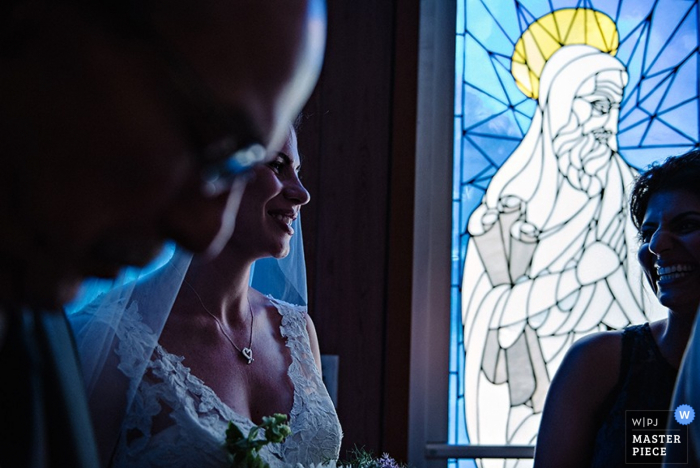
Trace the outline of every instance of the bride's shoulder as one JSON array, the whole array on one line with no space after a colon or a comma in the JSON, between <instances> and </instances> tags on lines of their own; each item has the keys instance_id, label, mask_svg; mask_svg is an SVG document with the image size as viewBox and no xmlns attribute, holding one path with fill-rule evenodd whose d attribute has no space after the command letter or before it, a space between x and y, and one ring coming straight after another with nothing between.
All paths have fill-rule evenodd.
<instances>
[{"instance_id":1,"label":"bride's shoulder","mask_svg":"<svg viewBox=\"0 0 700 468\"><path fill-rule=\"evenodd\" d=\"M284 301L280 299L275 298L270 295L263 296L272 304L277 308L282 315L291 314L296 314L305 315L307 312L307 307L304 305L295 304Z\"/></svg>"},{"instance_id":2,"label":"bride's shoulder","mask_svg":"<svg viewBox=\"0 0 700 468\"><path fill-rule=\"evenodd\" d=\"M284 335L288 337L293 336L300 336L304 335L303 330L309 333L309 327L314 328L307 311L307 307L302 305L294 304L277 299L267 294L265 297L274 307L278 312L281 319L281 325L284 330Z\"/></svg>"}]
</instances>

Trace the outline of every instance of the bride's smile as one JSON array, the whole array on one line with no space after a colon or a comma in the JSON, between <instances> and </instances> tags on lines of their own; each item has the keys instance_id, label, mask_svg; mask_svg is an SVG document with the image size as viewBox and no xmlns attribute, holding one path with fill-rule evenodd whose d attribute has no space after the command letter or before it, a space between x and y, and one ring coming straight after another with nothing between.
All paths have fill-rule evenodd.
<instances>
[{"instance_id":1,"label":"bride's smile","mask_svg":"<svg viewBox=\"0 0 700 468\"><path fill-rule=\"evenodd\" d=\"M237 218L237 227L229 244L239 251L248 251L253 258L269 257L282 258L288 254L290 240L294 233L293 223L297 218L301 207L309 202L311 197L299 178L300 161L295 132L291 128L289 138L274 160L267 164L259 167L254 172L254 177L245 190Z\"/></svg>"}]
</instances>

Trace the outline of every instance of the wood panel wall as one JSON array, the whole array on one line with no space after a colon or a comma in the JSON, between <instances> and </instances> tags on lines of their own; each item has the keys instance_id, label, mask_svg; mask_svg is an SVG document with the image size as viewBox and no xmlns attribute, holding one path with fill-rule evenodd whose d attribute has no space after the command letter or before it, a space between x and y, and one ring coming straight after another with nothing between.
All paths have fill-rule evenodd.
<instances>
[{"instance_id":1,"label":"wood panel wall","mask_svg":"<svg viewBox=\"0 0 700 468\"><path fill-rule=\"evenodd\" d=\"M328 40L323 72L318 85L304 111L305 117L299 135L299 144L303 159L302 179L312 196L311 202L303 209L302 220L309 281L310 313L315 322L323 354L339 354L338 412L344 431L344 451L358 444L378 454L386 450L399 459L406 460L408 424L408 386L413 222L417 56L419 0L329 0L328 5Z\"/></svg>"}]
</instances>

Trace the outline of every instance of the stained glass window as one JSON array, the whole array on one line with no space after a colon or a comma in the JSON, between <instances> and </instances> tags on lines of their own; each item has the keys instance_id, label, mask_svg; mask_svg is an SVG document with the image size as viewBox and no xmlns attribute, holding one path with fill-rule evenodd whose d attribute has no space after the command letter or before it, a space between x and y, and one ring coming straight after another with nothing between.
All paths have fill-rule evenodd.
<instances>
[{"instance_id":1,"label":"stained glass window","mask_svg":"<svg viewBox=\"0 0 700 468\"><path fill-rule=\"evenodd\" d=\"M662 317L662 310L646 287L636 260L637 237L626 211L629 188L636 174L651 162L698 147L698 0L543 1L539 0L457 0L456 48L455 145L453 189L452 307L449 444L534 445L548 385L570 344L584 335ZM482 460L483 466L530 466L530 460ZM449 466L472 466L474 462L451 460Z\"/></svg>"}]
</instances>

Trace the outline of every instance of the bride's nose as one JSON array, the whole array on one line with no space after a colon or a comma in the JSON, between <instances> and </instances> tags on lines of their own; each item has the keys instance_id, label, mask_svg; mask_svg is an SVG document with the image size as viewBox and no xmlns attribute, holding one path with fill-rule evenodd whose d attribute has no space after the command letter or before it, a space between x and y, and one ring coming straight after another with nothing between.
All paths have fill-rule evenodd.
<instances>
[{"instance_id":1,"label":"bride's nose","mask_svg":"<svg viewBox=\"0 0 700 468\"><path fill-rule=\"evenodd\" d=\"M303 205L307 204L310 200L310 195L302 183L297 173L286 182L283 191L284 196L288 199L295 201L297 205Z\"/></svg>"}]
</instances>

